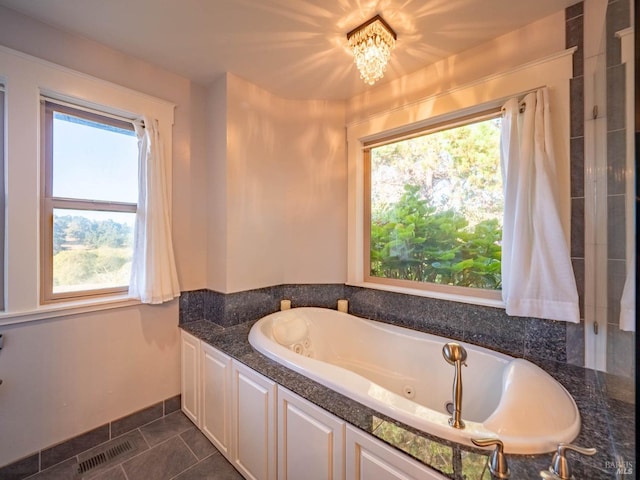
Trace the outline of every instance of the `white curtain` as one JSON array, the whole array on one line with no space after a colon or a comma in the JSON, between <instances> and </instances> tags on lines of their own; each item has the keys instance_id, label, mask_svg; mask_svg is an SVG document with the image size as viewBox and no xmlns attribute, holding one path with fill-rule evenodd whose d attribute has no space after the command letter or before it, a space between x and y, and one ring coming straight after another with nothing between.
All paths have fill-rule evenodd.
<instances>
[{"instance_id":1,"label":"white curtain","mask_svg":"<svg viewBox=\"0 0 640 480\"><path fill-rule=\"evenodd\" d=\"M515 98L508 100L504 106L501 140L501 164L504 194L504 211L502 257L502 295L508 315L533 317L579 323L579 306L578 295L570 258L569 245L563 230L558 202L556 166L553 152L547 87L527 95L522 103ZM524 111L519 112L522 104Z\"/></svg>"},{"instance_id":2,"label":"white curtain","mask_svg":"<svg viewBox=\"0 0 640 480\"><path fill-rule=\"evenodd\" d=\"M158 129L158 121L146 117L142 120L133 123L138 137L139 155L139 196L134 238L134 251L129 294L145 303L158 304L171 300L180 294L173 250L171 232L169 195L167 180L167 170L169 166L165 161L163 147Z\"/></svg>"}]
</instances>

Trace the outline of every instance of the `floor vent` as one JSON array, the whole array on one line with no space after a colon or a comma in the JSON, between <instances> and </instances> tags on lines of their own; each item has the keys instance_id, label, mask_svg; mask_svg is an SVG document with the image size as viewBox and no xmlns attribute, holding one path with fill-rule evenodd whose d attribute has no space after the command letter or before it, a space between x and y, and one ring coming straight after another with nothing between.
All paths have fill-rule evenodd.
<instances>
[{"instance_id":1,"label":"floor vent","mask_svg":"<svg viewBox=\"0 0 640 480\"><path fill-rule=\"evenodd\" d=\"M125 441L116 445L103 452L97 454L78 464L78 474L83 474L125 453L133 448L129 441Z\"/></svg>"}]
</instances>

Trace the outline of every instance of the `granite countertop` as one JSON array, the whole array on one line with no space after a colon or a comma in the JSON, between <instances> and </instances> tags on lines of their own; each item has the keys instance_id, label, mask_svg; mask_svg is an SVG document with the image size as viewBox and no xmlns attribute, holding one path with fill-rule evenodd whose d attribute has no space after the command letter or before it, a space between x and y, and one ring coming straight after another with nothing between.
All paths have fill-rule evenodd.
<instances>
[{"instance_id":1,"label":"granite countertop","mask_svg":"<svg viewBox=\"0 0 640 480\"><path fill-rule=\"evenodd\" d=\"M180 324L181 328L277 383L355 426L453 479L491 479L486 466L487 452L438 438L394 420L287 368L254 350L248 342L248 332L255 321L224 328L210 321L197 321ZM635 404L620 398L615 378L592 370L555 362L535 362L563 385L573 396L581 414L582 426L580 434L573 443L585 447L596 447L598 451L592 458L569 454L571 468L576 479L594 480L616 478L616 472L630 474L628 478L635 478ZM540 478L539 472L549 467L552 457L552 453L540 455L506 455L513 479L527 479Z\"/></svg>"}]
</instances>

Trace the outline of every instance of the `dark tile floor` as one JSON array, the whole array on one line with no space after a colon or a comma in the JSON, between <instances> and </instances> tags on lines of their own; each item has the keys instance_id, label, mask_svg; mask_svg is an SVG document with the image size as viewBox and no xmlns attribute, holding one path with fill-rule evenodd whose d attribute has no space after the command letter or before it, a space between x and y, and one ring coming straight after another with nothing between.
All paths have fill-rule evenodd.
<instances>
[{"instance_id":1,"label":"dark tile floor","mask_svg":"<svg viewBox=\"0 0 640 480\"><path fill-rule=\"evenodd\" d=\"M182 412L177 411L129 432L28 478L30 480L200 480L239 480L243 478ZM96 465L86 469L84 474L78 473L78 465ZM96 462L87 462L87 459L103 459ZM113 451L119 451L118 455L111 458Z\"/></svg>"}]
</instances>

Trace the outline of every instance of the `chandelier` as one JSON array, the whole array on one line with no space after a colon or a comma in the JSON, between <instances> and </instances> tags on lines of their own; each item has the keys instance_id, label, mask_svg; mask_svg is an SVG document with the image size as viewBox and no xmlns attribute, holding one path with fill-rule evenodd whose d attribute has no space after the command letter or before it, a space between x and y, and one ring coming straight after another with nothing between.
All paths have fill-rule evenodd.
<instances>
[{"instance_id":1,"label":"chandelier","mask_svg":"<svg viewBox=\"0 0 640 480\"><path fill-rule=\"evenodd\" d=\"M347 35L349 45L353 52L356 65L361 74L361 77L367 84L372 85L378 80L383 77L392 49L394 48L397 35L385 21L378 15L351 31Z\"/></svg>"}]
</instances>

